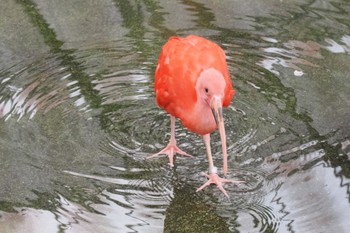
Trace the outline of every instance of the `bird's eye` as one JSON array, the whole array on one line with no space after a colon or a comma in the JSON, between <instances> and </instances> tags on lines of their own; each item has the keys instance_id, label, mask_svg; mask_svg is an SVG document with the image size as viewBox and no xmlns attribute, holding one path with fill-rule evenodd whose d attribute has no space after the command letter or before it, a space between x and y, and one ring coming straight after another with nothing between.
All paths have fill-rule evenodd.
<instances>
[{"instance_id":1,"label":"bird's eye","mask_svg":"<svg viewBox=\"0 0 350 233\"><path fill-rule=\"evenodd\" d=\"M208 88L206 88L204 89L207 94L209 92Z\"/></svg>"}]
</instances>

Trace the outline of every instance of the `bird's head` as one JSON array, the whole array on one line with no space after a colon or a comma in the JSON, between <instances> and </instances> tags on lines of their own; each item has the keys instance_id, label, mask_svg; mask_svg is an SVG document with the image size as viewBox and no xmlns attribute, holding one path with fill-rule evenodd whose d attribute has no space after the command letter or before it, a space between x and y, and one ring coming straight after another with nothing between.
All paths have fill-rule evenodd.
<instances>
[{"instance_id":1,"label":"bird's head","mask_svg":"<svg viewBox=\"0 0 350 233\"><path fill-rule=\"evenodd\" d=\"M210 68L203 71L197 80L196 86L197 98L205 103L212 109L213 115L218 126L222 119L222 106L225 88L226 86L225 80L222 74L214 68Z\"/></svg>"},{"instance_id":2,"label":"bird's head","mask_svg":"<svg viewBox=\"0 0 350 233\"><path fill-rule=\"evenodd\" d=\"M222 112L223 100L225 93L226 82L222 74L214 68L210 68L202 72L197 80L196 87L197 97L199 101L203 101L211 108L216 124L219 129L220 136L223 150L224 166L224 173L226 176L227 168L227 162L226 141L226 137L225 133L223 113Z\"/></svg>"},{"instance_id":3,"label":"bird's head","mask_svg":"<svg viewBox=\"0 0 350 233\"><path fill-rule=\"evenodd\" d=\"M197 81L196 85L197 97L201 98L203 100L211 106L211 102L215 99L223 99L226 84L223 76L220 72L213 68L212 68L202 71Z\"/></svg>"}]
</instances>

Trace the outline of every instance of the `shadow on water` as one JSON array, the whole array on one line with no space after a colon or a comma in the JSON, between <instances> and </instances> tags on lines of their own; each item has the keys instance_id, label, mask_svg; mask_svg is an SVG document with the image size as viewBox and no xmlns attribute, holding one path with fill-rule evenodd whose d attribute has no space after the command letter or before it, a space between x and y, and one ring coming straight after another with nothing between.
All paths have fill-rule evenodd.
<instances>
[{"instance_id":1,"label":"shadow on water","mask_svg":"<svg viewBox=\"0 0 350 233\"><path fill-rule=\"evenodd\" d=\"M0 37L0 50L10 58L0 63L0 176L0 232L326 232L330 231L345 232L349 229L350 125L348 114L350 96L348 91L350 41L349 28L349 4L345 1L314 1L307 3L255 2L213 1L115 1L100 3L78 1L75 5L39 1L19 0L11 7L27 25L27 30L38 37L29 41L42 50L25 50L29 55L20 58L14 51L22 49L22 38L8 39L6 11L0 17L0 23L6 26ZM166 157L156 160L144 160L148 155L164 147L169 137L169 116L155 105L153 87L153 72L161 46L170 35L186 35L192 33L203 35L219 43L226 51L229 68L237 93L231 106L224 110L230 166L229 178L245 180L244 184L225 186L231 195L229 200L212 186L196 194L195 190L206 180L200 174L207 169L204 145L199 137L178 125L176 130L179 146L196 157L192 159L177 157L175 169L168 168ZM221 165L219 136L214 132L212 145L215 156L215 164Z\"/></svg>"}]
</instances>

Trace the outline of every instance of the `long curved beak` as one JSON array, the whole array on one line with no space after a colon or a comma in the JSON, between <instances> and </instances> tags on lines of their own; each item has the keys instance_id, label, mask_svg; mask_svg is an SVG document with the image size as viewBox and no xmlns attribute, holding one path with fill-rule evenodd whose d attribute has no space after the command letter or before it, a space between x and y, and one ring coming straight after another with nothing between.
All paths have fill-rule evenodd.
<instances>
[{"instance_id":1,"label":"long curved beak","mask_svg":"<svg viewBox=\"0 0 350 233\"><path fill-rule=\"evenodd\" d=\"M224 175L226 176L228 170L227 157L226 137L224 123L223 115L222 110L222 98L217 96L213 96L210 104L211 106L212 112L216 122L217 126L219 130L221 140L223 156L223 165Z\"/></svg>"}]
</instances>

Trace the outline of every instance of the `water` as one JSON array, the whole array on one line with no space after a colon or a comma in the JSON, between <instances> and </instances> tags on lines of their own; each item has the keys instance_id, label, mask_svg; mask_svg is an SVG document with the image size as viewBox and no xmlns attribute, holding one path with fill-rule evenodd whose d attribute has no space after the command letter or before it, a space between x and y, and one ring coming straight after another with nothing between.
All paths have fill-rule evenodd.
<instances>
[{"instance_id":1,"label":"water","mask_svg":"<svg viewBox=\"0 0 350 233\"><path fill-rule=\"evenodd\" d=\"M0 232L232 232L348 232L350 228L349 184L350 170L349 64L350 44L350 3L346 1L127 1L22 1L3 0L0 14ZM237 93L231 106L224 111L229 155L229 178L242 179L247 183L225 186L230 195L229 201L216 187L210 187L198 193L194 191L206 180L200 173L207 170L205 150L201 138L185 129L177 122L176 133L180 148L196 156L192 159L177 157L174 170L168 167L166 158L144 160L147 156L158 151L166 145L169 139L169 116L156 106L153 88L153 73L161 46L170 35L180 35L197 34L207 37L221 45L227 53L229 69ZM219 137L216 131L212 140L216 166L222 165Z\"/></svg>"}]
</instances>

